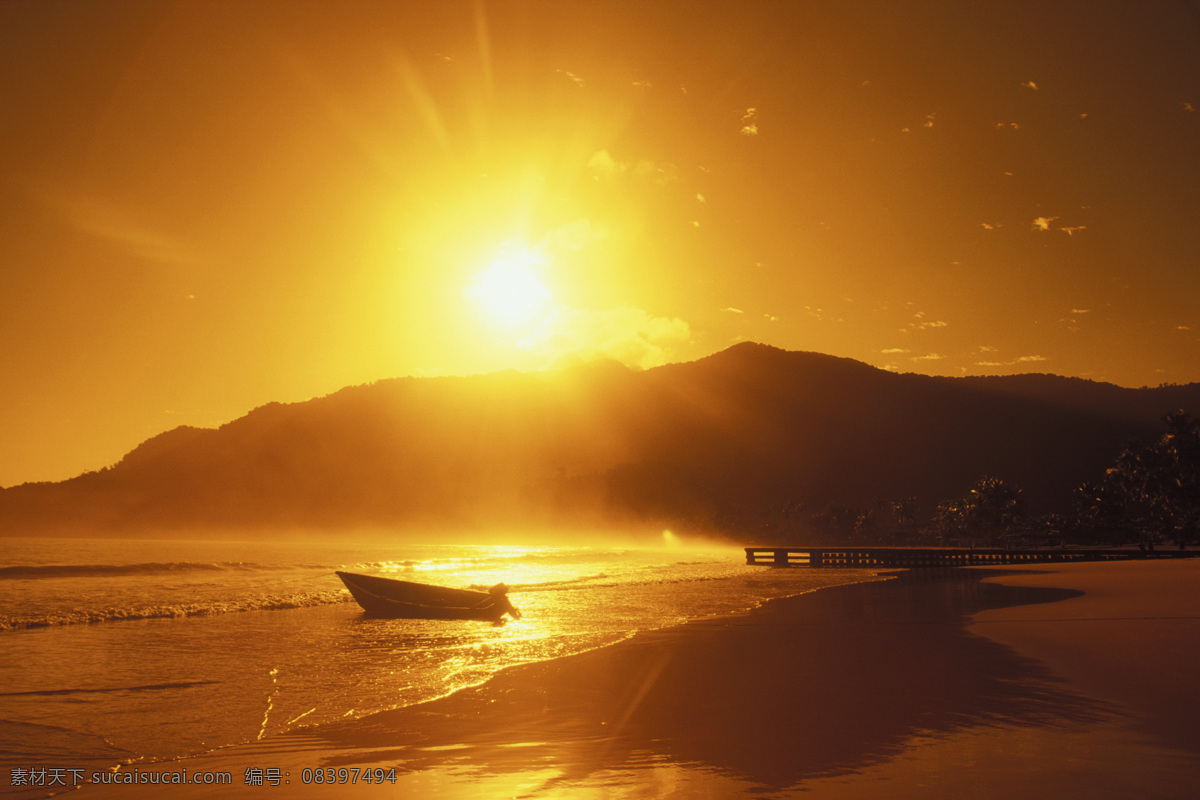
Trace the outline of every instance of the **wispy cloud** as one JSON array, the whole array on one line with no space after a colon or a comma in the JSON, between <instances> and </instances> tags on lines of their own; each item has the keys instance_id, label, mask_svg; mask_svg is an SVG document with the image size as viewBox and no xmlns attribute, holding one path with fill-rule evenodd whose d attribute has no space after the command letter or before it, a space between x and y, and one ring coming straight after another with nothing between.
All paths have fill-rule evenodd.
<instances>
[{"instance_id":1,"label":"wispy cloud","mask_svg":"<svg viewBox=\"0 0 1200 800\"><path fill-rule=\"evenodd\" d=\"M601 150L594 153L587 165L594 177L613 178L622 175L627 171L628 165L614 159L607 150Z\"/></svg>"},{"instance_id":2,"label":"wispy cloud","mask_svg":"<svg viewBox=\"0 0 1200 800\"><path fill-rule=\"evenodd\" d=\"M741 315L745 313L742 309L739 309L735 307L727 307L723 309L723 311L736 314Z\"/></svg>"},{"instance_id":3,"label":"wispy cloud","mask_svg":"<svg viewBox=\"0 0 1200 800\"><path fill-rule=\"evenodd\" d=\"M667 363L672 355L672 348L690 341L691 333L688 323L679 318L655 317L641 309L623 306L600 311L561 309L550 316L533 332L518 342L520 347L542 358L546 367L559 368L602 358L611 358L632 367L645 369Z\"/></svg>"},{"instance_id":4,"label":"wispy cloud","mask_svg":"<svg viewBox=\"0 0 1200 800\"><path fill-rule=\"evenodd\" d=\"M581 218L559 226L547 233L543 247L552 254L565 251L578 251L599 240L606 238L606 234L603 229L599 228L586 218Z\"/></svg>"},{"instance_id":5,"label":"wispy cloud","mask_svg":"<svg viewBox=\"0 0 1200 800\"><path fill-rule=\"evenodd\" d=\"M1019 357L1015 359L1006 361L992 360L983 360L974 362L975 366L984 367L1012 367L1024 364L1043 362L1049 360L1047 357L1039 355L1029 355ZM996 352L992 350L988 352Z\"/></svg>"},{"instance_id":6,"label":"wispy cloud","mask_svg":"<svg viewBox=\"0 0 1200 800\"><path fill-rule=\"evenodd\" d=\"M919 126L926 129L933 129L936 116L936 112L932 112L924 116L924 120ZM909 125L901 128L901 133L910 133L912 129Z\"/></svg>"},{"instance_id":7,"label":"wispy cloud","mask_svg":"<svg viewBox=\"0 0 1200 800\"><path fill-rule=\"evenodd\" d=\"M1039 88L1036 82L1030 80L1021 83L1021 87L1035 91Z\"/></svg>"},{"instance_id":8,"label":"wispy cloud","mask_svg":"<svg viewBox=\"0 0 1200 800\"><path fill-rule=\"evenodd\" d=\"M914 314L915 322L909 323L906 328L900 329L904 332L917 331L921 331L948 327L949 323L943 320L931 320L927 319L927 314L923 311L919 311Z\"/></svg>"},{"instance_id":9,"label":"wispy cloud","mask_svg":"<svg viewBox=\"0 0 1200 800\"><path fill-rule=\"evenodd\" d=\"M935 353L930 353L925 355L913 357L911 360L916 361L929 361L944 360L947 356Z\"/></svg>"},{"instance_id":10,"label":"wispy cloud","mask_svg":"<svg viewBox=\"0 0 1200 800\"><path fill-rule=\"evenodd\" d=\"M832 316L830 312L822 308L817 308L805 305L804 310L806 314L823 322L844 322L844 318Z\"/></svg>"},{"instance_id":11,"label":"wispy cloud","mask_svg":"<svg viewBox=\"0 0 1200 800\"><path fill-rule=\"evenodd\" d=\"M197 263L198 255L184 244L167 233L148 224L137 215L109 202L82 198L67 198L47 193L43 199L62 213L70 224L78 230L106 242L132 256L155 263L180 265Z\"/></svg>"},{"instance_id":12,"label":"wispy cloud","mask_svg":"<svg viewBox=\"0 0 1200 800\"><path fill-rule=\"evenodd\" d=\"M912 352L908 349L902 348L888 348L881 351L880 350L881 354L902 354Z\"/></svg>"},{"instance_id":13,"label":"wispy cloud","mask_svg":"<svg viewBox=\"0 0 1200 800\"><path fill-rule=\"evenodd\" d=\"M612 180L627 178L644 180L661 185L666 185L675 179L677 172L676 166L669 163L658 163L643 159L633 163L622 162L616 159L606 150L599 150L589 160L587 167L595 179Z\"/></svg>"},{"instance_id":14,"label":"wispy cloud","mask_svg":"<svg viewBox=\"0 0 1200 800\"><path fill-rule=\"evenodd\" d=\"M742 126L739 132L744 135L753 136L758 135L757 114L757 108L750 107L742 116L741 123Z\"/></svg>"},{"instance_id":15,"label":"wispy cloud","mask_svg":"<svg viewBox=\"0 0 1200 800\"><path fill-rule=\"evenodd\" d=\"M564 75L574 83L578 87L583 88L586 86L586 82L579 76L569 71L557 68L556 73Z\"/></svg>"},{"instance_id":16,"label":"wispy cloud","mask_svg":"<svg viewBox=\"0 0 1200 800\"><path fill-rule=\"evenodd\" d=\"M1026 355L1006 360L1001 360L995 357L999 352L999 348L982 345L978 347L979 354L984 358L974 362L974 366L981 367L1013 367L1026 364L1048 361L1049 359L1042 355Z\"/></svg>"},{"instance_id":17,"label":"wispy cloud","mask_svg":"<svg viewBox=\"0 0 1200 800\"><path fill-rule=\"evenodd\" d=\"M1060 218L1056 216L1039 216L1032 221L1032 229L1036 231L1047 232L1053 230L1061 231L1070 236L1087 229L1087 226L1082 225L1068 226L1055 226L1051 224L1056 220Z\"/></svg>"}]
</instances>

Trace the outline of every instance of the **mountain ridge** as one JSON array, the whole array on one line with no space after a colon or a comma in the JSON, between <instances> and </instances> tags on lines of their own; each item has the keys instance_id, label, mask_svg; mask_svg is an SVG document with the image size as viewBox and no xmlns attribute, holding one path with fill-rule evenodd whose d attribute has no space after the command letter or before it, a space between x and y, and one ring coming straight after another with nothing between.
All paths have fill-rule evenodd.
<instances>
[{"instance_id":1,"label":"mountain ridge","mask_svg":"<svg viewBox=\"0 0 1200 800\"><path fill-rule=\"evenodd\" d=\"M712 530L747 527L767 509L914 497L926 517L939 501L961 495L981 475L997 475L1024 488L1033 511L1058 510L1078 483L1097 478L1125 445L1157 435L1162 413L1200 405L1200 384L1139 390L1057 377L945 378L890 372L850 359L744 342L701 359L636 372L618 364L592 363L556 373L498 372L466 377L385 379L294 404L268 403L215 429L181 426L144 441L113 466L55 483L27 484L0 490L0 533L99 533L237 529L301 528L667 525Z\"/></svg>"}]
</instances>

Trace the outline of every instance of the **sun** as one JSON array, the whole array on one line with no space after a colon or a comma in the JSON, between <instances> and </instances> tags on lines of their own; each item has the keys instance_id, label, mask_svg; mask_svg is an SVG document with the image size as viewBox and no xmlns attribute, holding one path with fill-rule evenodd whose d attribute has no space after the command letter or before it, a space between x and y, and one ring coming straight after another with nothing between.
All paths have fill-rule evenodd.
<instances>
[{"instance_id":1,"label":"sun","mask_svg":"<svg viewBox=\"0 0 1200 800\"><path fill-rule=\"evenodd\" d=\"M536 252L523 248L512 252L504 252L486 268L477 274L463 293L474 300L486 315L494 321L508 327L518 327L535 323L545 316L552 297L551 292L539 281L535 269L545 264L545 260Z\"/></svg>"}]
</instances>

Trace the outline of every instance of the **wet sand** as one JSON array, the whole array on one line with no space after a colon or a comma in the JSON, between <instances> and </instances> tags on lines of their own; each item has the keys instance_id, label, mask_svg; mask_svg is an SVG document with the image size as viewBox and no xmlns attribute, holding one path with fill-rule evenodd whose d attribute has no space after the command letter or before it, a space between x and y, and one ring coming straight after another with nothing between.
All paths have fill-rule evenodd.
<instances>
[{"instance_id":1,"label":"wet sand","mask_svg":"<svg viewBox=\"0 0 1200 800\"><path fill-rule=\"evenodd\" d=\"M1193 666L1200 651L1196 598L1200 595L1200 560L910 572L891 580L833 588L770 603L747 615L712 619L644 634L604 650L508 670L483 685L436 701L158 767L231 771L233 788L171 787L172 796L405 797L734 797L738 796L873 797L1192 797L1200 779L1200 741L1194 720L1200 707ZM395 784L303 785L303 768L395 767ZM246 767L277 768L288 786L245 786ZM152 795L154 788L88 786L81 797Z\"/></svg>"}]
</instances>

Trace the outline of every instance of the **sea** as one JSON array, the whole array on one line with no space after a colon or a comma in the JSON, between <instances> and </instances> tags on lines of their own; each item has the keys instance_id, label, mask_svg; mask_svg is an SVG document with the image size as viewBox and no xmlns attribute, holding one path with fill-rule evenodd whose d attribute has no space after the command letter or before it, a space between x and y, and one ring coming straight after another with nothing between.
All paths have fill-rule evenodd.
<instances>
[{"instance_id":1,"label":"sea","mask_svg":"<svg viewBox=\"0 0 1200 800\"><path fill-rule=\"evenodd\" d=\"M611 646L638 633L705 617L744 613L767 600L875 578L872 570L784 569L745 565L742 549L712 544L688 544L668 533L654 546L523 546L416 544L380 537L361 542L304 540L280 542L24 539L0 539L0 787L18 770L45 768L94 770L168 762L309 727L420 703L481 683L505 668ZM503 581L523 618L498 625L483 622L372 619L364 615L334 573L338 569L448 586L484 588Z\"/></svg>"}]
</instances>

